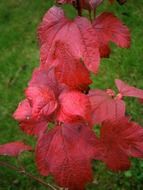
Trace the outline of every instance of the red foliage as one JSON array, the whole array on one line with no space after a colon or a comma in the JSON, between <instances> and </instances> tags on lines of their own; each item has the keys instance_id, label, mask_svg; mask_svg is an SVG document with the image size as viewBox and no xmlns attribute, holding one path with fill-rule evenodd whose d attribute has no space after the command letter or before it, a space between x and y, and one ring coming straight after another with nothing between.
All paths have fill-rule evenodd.
<instances>
[{"instance_id":1,"label":"red foliage","mask_svg":"<svg viewBox=\"0 0 143 190\"><path fill-rule=\"evenodd\" d=\"M116 79L115 82L120 94L123 96L133 97L137 97L138 98L143 99L143 90L137 88L132 86L130 86L122 81L123 80Z\"/></svg>"},{"instance_id":2,"label":"red foliage","mask_svg":"<svg viewBox=\"0 0 143 190\"><path fill-rule=\"evenodd\" d=\"M137 124L138 123L128 121L128 119L124 117L117 121L113 120L106 120L103 124L101 128L101 132L99 141L100 151L100 159L104 162L105 162L108 167L109 168L114 171L123 170L127 170L130 166L129 156L130 157L132 157L143 158L143 128Z\"/></svg>"},{"instance_id":3,"label":"red foliage","mask_svg":"<svg viewBox=\"0 0 143 190\"><path fill-rule=\"evenodd\" d=\"M69 47L68 49L69 53L71 51L74 58L79 61L84 63L87 69L94 72L95 74L98 70L99 63L100 61L100 57L96 35L94 30L89 20L83 17L78 17L74 20L70 20L66 18L62 9L57 7L52 7L45 15L41 24L38 29L39 38L41 46L40 50L41 64L43 64L47 66L48 67L52 66L56 66L56 62L52 60L58 58L55 54L55 50L57 42L62 42L62 44L66 44L68 45L64 47Z\"/></svg>"},{"instance_id":4,"label":"red foliage","mask_svg":"<svg viewBox=\"0 0 143 190\"><path fill-rule=\"evenodd\" d=\"M92 123L95 124L99 124L103 122L105 120L110 119L117 120L125 115L125 105L123 101L124 100L119 99L115 99L113 95L108 94L108 91L98 90L92 90L89 92L89 96L92 108Z\"/></svg>"},{"instance_id":5,"label":"red foliage","mask_svg":"<svg viewBox=\"0 0 143 190\"><path fill-rule=\"evenodd\" d=\"M16 141L18 142L13 142L1 145L0 146L0 155L14 156L18 156L20 154L25 151L29 151L32 150L32 147L31 147L27 145L26 145L22 142Z\"/></svg>"},{"instance_id":6,"label":"red foliage","mask_svg":"<svg viewBox=\"0 0 143 190\"><path fill-rule=\"evenodd\" d=\"M47 176L49 173L53 175L56 181L60 186L65 187L69 187L70 190L80 190L84 189L84 185L92 180L91 160L93 159L95 152L95 146L97 142L95 134L91 131L89 127L83 123L66 123L62 126L57 126L46 134L42 135L37 144L36 153L36 159L37 165L39 170L42 175Z\"/></svg>"},{"instance_id":7,"label":"red foliage","mask_svg":"<svg viewBox=\"0 0 143 190\"><path fill-rule=\"evenodd\" d=\"M93 27L95 28L97 37L98 37L99 50L100 50L101 57L108 57L110 53L109 42L113 42L119 46L119 47L126 48L130 47L130 33L128 28L112 13L104 12L95 19L93 23Z\"/></svg>"},{"instance_id":8,"label":"red foliage","mask_svg":"<svg viewBox=\"0 0 143 190\"><path fill-rule=\"evenodd\" d=\"M51 174L59 186L73 190L83 190L86 184L92 180L92 175L91 162L95 159L105 162L108 168L114 171L125 170L130 167L129 157L136 157L143 158L143 129L137 123L129 121L126 117L126 109L123 97L128 96L136 97L142 101L143 97L143 90L130 86L119 79L115 80L116 85L119 91L117 95L112 89L102 90L98 89L90 90L89 85L93 82L90 78L90 71L96 74L98 71L101 57L109 57L110 53L109 43L113 42L121 48L126 48L130 47L130 33L128 28L112 13L105 12L96 17L92 22L86 18L79 16L72 20L68 19L61 8L54 6L45 14L42 22L38 28L38 33L40 48L40 67L34 70L32 77L25 92L25 98L18 106L13 116L19 123L23 131L28 134L37 136L36 157L36 163L41 175L47 176ZM30 147L19 142L0 145L0 154L6 154L12 156L16 156L26 150L31 150ZM57 3L72 3L78 9L95 9L103 0L82 0L78 2L74 0L58 0ZM100 124L100 137L97 138L93 129L95 124ZM51 122L54 126L51 130L47 127ZM118 1L122 3L125 1Z\"/></svg>"}]
</instances>

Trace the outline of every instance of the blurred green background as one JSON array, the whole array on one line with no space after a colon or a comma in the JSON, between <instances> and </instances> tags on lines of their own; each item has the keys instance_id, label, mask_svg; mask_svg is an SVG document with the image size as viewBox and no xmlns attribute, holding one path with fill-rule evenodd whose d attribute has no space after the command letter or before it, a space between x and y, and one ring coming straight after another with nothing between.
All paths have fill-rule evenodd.
<instances>
[{"instance_id":1,"label":"blurred green background","mask_svg":"<svg viewBox=\"0 0 143 190\"><path fill-rule=\"evenodd\" d=\"M48 9L52 6L53 2L52 0L0 0L0 144L8 142L22 139L33 146L35 143L35 139L25 135L20 131L17 123L12 118L12 114L16 108L19 101L21 101L24 97L23 92L27 85L27 83L31 76L33 69L39 65L39 52L36 31L38 25L47 9ZM114 80L115 78L119 78L131 84L143 89L143 2L140 0L129 0L123 7L116 3L111 5L106 1L98 10L98 12L105 11L113 11L130 28L132 35L132 45L130 49L121 49L112 44L112 53L109 59L103 59L101 65L99 74L95 77L93 75L94 83L91 87L97 87L102 89L109 88L115 89ZM103 163L95 161L93 165L94 171L94 182L88 186L87 189L92 190L143 190L143 161L137 159L133 159L132 167L129 171L121 173L113 173L107 170ZM0 190L44 190L46 188L35 181L4 167L0 166ZM34 156L30 153L23 153L18 160L11 158L1 156L0 161L9 161L7 162L17 165L20 161L25 165L27 170L37 176L39 175L34 164ZM134 120L143 125L143 107L139 104L137 100L131 98L127 100L127 112L131 115ZM73 18L76 14L74 10L71 6L65 6L66 13L68 16ZM51 183L54 183L52 177L44 178L43 179Z\"/></svg>"}]
</instances>

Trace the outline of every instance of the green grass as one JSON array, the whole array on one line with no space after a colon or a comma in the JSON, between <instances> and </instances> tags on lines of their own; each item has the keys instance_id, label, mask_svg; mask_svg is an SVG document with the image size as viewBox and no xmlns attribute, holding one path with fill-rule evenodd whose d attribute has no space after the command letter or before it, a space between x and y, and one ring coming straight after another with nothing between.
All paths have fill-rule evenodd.
<instances>
[{"instance_id":1,"label":"green grass","mask_svg":"<svg viewBox=\"0 0 143 190\"><path fill-rule=\"evenodd\" d=\"M24 97L23 92L31 76L33 68L37 67L39 63L39 53L38 44L36 36L36 29L43 15L52 4L52 1L42 0L27 0L23 1L19 0L1 0L0 3L0 144L11 141L23 139L24 141L33 145L36 141L34 139L25 135L20 131L17 123L12 118L12 114L16 108L19 101ZM110 58L102 60L99 74L95 77L93 77L94 81L93 87L105 89L106 88L115 88L114 81L115 78L120 78L131 84L143 89L143 39L143 7L140 0L131 0L124 6L120 6L116 4L111 6L105 2L104 4L99 10L113 11L128 25L132 33L132 45L129 50L117 48L116 46L112 44L112 54ZM105 168L104 164L97 161L95 161L93 165L94 171L94 184L89 185L88 189L91 190L141 190L143 189L143 163L141 160L133 159L132 167L129 171L121 173L113 173ZM15 172L0 166L0 190L44 190L46 188L34 181L30 180L26 177ZM143 124L142 113L143 115L143 109L135 99L127 99L127 112L131 114L132 118L142 124ZM26 166L27 170L38 176L39 175L34 164L34 156L30 153L24 153L20 158L21 162ZM75 12L70 6L66 6L67 14L68 16L72 17ZM0 161L5 160L9 161L10 163L17 164L17 160L13 159L14 158L1 157ZM52 178L46 178L47 181L52 181Z\"/></svg>"}]
</instances>

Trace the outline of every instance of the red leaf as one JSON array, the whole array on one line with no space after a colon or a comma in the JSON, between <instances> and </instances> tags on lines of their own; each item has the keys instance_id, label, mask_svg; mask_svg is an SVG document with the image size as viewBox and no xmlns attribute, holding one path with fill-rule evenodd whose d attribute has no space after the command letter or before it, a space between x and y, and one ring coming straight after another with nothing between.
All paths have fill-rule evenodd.
<instances>
[{"instance_id":1,"label":"red leaf","mask_svg":"<svg viewBox=\"0 0 143 190\"><path fill-rule=\"evenodd\" d=\"M60 108L57 119L58 120L62 122L70 121L80 119L80 118L88 122L90 122L91 112L90 102L89 101L88 96L77 91L71 91L63 93L62 93L59 98L60 104Z\"/></svg>"},{"instance_id":2,"label":"red leaf","mask_svg":"<svg viewBox=\"0 0 143 190\"><path fill-rule=\"evenodd\" d=\"M143 99L143 90L136 88L132 86L130 86L122 81L123 80L116 79L115 82L117 87L119 91L122 96L136 97L142 99Z\"/></svg>"},{"instance_id":3,"label":"red leaf","mask_svg":"<svg viewBox=\"0 0 143 190\"><path fill-rule=\"evenodd\" d=\"M51 88L51 89L56 91L55 88L57 88L58 84L57 80L56 79L54 74L54 70L53 68L49 69L48 69L44 67L38 67L40 68L36 68L33 73L32 76L32 78L28 84L30 86L47 86Z\"/></svg>"},{"instance_id":4,"label":"red leaf","mask_svg":"<svg viewBox=\"0 0 143 190\"><path fill-rule=\"evenodd\" d=\"M52 89L56 97L62 92L60 91L62 91L68 88L68 87L63 84L62 84L58 82L56 77L55 74L55 69L54 67L50 68L51 69L44 67L46 66L42 66L34 70L32 77L32 78L29 83L29 86L44 86L49 88Z\"/></svg>"},{"instance_id":5,"label":"red leaf","mask_svg":"<svg viewBox=\"0 0 143 190\"><path fill-rule=\"evenodd\" d=\"M81 61L74 58L73 54L70 50L70 48L68 45L61 42L57 42L56 44L55 57L57 57L58 63L55 69L55 71L57 78L60 81L58 82L64 83L73 89L86 90L91 82L90 78L90 74L89 72L81 62Z\"/></svg>"},{"instance_id":6,"label":"red leaf","mask_svg":"<svg viewBox=\"0 0 143 190\"><path fill-rule=\"evenodd\" d=\"M103 13L97 17L93 23L93 26L96 31L97 34L100 51L101 56L104 57L108 57L110 53L109 43L110 41L113 42L120 47L125 48L131 47L130 46L130 33L128 28L114 15L111 13L105 12Z\"/></svg>"},{"instance_id":7,"label":"red leaf","mask_svg":"<svg viewBox=\"0 0 143 190\"><path fill-rule=\"evenodd\" d=\"M18 156L20 154L25 151L29 151L32 150L32 147L31 147L27 145L26 145L22 142L16 141L18 142L13 142L1 145L0 146L0 155L14 156Z\"/></svg>"},{"instance_id":8,"label":"red leaf","mask_svg":"<svg viewBox=\"0 0 143 190\"><path fill-rule=\"evenodd\" d=\"M80 123L76 123L72 124L66 124L63 126L58 126L53 129L47 134L43 135L39 141L37 145L36 156L37 165L39 170L42 175L46 176L52 174L59 186L69 188L69 190L83 190L86 183L92 180L91 160L92 160L94 153L95 145L97 140L96 137L89 127L84 124Z\"/></svg>"},{"instance_id":9,"label":"red leaf","mask_svg":"<svg viewBox=\"0 0 143 190\"><path fill-rule=\"evenodd\" d=\"M26 99L24 100L20 103L19 103L18 107L13 115L14 118L19 121L21 128L26 134L38 136L42 134L45 130L46 132L47 126L47 121L45 120L38 120L33 118L32 115L32 109L30 105L28 100Z\"/></svg>"},{"instance_id":10,"label":"red leaf","mask_svg":"<svg viewBox=\"0 0 143 190\"><path fill-rule=\"evenodd\" d=\"M31 113L32 109L30 105L28 100L26 99L22 101L21 101L18 106L18 107L14 113L13 116L15 119L19 121L28 120L31 118Z\"/></svg>"},{"instance_id":11,"label":"red leaf","mask_svg":"<svg viewBox=\"0 0 143 190\"><path fill-rule=\"evenodd\" d=\"M26 91L26 95L29 101L31 102L32 106L32 116L37 118L37 117L39 118L43 116L45 116L47 117L54 112L57 107L57 103L54 92L49 88L45 86L29 86Z\"/></svg>"},{"instance_id":12,"label":"red leaf","mask_svg":"<svg viewBox=\"0 0 143 190\"><path fill-rule=\"evenodd\" d=\"M123 118L117 121L112 121L108 120L104 122L102 127L101 130L100 141L102 149L101 154L102 154L102 158L101 160L106 163L109 168L114 171L122 170L126 170L130 167L130 163L128 157L138 157L143 158L143 128L139 126L139 125L133 122L129 122L127 118Z\"/></svg>"},{"instance_id":13,"label":"red leaf","mask_svg":"<svg viewBox=\"0 0 143 190\"><path fill-rule=\"evenodd\" d=\"M92 110L92 114L93 124L99 124L105 120L110 119L118 119L124 116L125 114L125 105L123 101L121 100L115 99L114 100L112 96L108 95L106 91L100 90L91 90L89 93L89 97L91 104Z\"/></svg>"},{"instance_id":14,"label":"red leaf","mask_svg":"<svg viewBox=\"0 0 143 190\"><path fill-rule=\"evenodd\" d=\"M20 126L23 132L24 132L29 135L40 136L47 130L48 126L48 122L46 121L38 121L40 122L33 120L29 120L31 121L26 121L20 122Z\"/></svg>"},{"instance_id":15,"label":"red leaf","mask_svg":"<svg viewBox=\"0 0 143 190\"><path fill-rule=\"evenodd\" d=\"M68 45L73 53L74 57L78 60L82 59L87 68L95 73L97 72L100 60L100 58L97 41L95 32L90 22L87 18L78 17L74 20L73 21L68 19L64 16L64 12L59 8L55 7L52 7L46 14L44 17L42 22L38 30L39 37L41 45L41 62L42 64L46 64L48 66L52 65L51 56L52 55L53 55L54 50L56 41L61 41L64 43L68 44Z\"/></svg>"}]
</instances>

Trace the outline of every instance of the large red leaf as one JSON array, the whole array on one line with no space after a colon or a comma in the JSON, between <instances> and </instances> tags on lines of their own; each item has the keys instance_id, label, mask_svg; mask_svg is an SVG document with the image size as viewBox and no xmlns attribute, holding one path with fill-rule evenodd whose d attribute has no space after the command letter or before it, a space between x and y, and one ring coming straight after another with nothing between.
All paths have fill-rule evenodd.
<instances>
[{"instance_id":1,"label":"large red leaf","mask_svg":"<svg viewBox=\"0 0 143 190\"><path fill-rule=\"evenodd\" d=\"M34 119L32 116L32 109L30 105L28 100L27 99L23 100L23 101L19 103L18 107L14 113L13 116L20 124L21 128L26 134L38 136L42 134L45 130L46 132L47 126L47 121L41 118L41 120Z\"/></svg>"},{"instance_id":2,"label":"large red leaf","mask_svg":"<svg viewBox=\"0 0 143 190\"><path fill-rule=\"evenodd\" d=\"M56 76L59 82L64 83L73 89L85 90L87 89L89 84L91 84L90 75L89 71L87 70L80 60L78 60L74 57L72 52L71 52L69 47L68 45L61 42L57 42L56 44L55 57L56 57L58 62L55 68L55 70Z\"/></svg>"},{"instance_id":3,"label":"large red leaf","mask_svg":"<svg viewBox=\"0 0 143 190\"><path fill-rule=\"evenodd\" d=\"M121 80L117 79L116 78L115 82L120 94L122 95L120 96L138 97L137 98L143 99L143 90L136 88L132 86L130 86Z\"/></svg>"},{"instance_id":4,"label":"large red leaf","mask_svg":"<svg viewBox=\"0 0 143 190\"><path fill-rule=\"evenodd\" d=\"M36 160L38 168L41 174L45 176L52 174L59 186L69 188L69 190L83 190L86 183L92 181L91 159L93 158L95 146L97 141L96 137L89 127L84 124L80 123L76 123L72 124L66 124L63 126L57 126L39 139L36 150Z\"/></svg>"},{"instance_id":5,"label":"large red leaf","mask_svg":"<svg viewBox=\"0 0 143 190\"><path fill-rule=\"evenodd\" d=\"M25 151L29 151L32 150L32 147L29 146L24 144L23 142L17 141L18 142L13 142L1 145L0 146L0 155L14 156L18 156L20 154Z\"/></svg>"},{"instance_id":6,"label":"large red leaf","mask_svg":"<svg viewBox=\"0 0 143 190\"><path fill-rule=\"evenodd\" d=\"M130 33L128 28L112 13L105 12L103 13L97 17L93 23L93 26L96 31L96 36L97 34L100 49L100 53L102 57L108 57L110 53L109 43L110 41L113 42L120 47L125 48L131 47L130 46Z\"/></svg>"},{"instance_id":7,"label":"large red leaf","mask_svg":"<svg viewBox=\"0 0 143 190\"><path fill-rule=\"evenodd\" d=\"M100 90L90 90L89 95L88 94L91 103L92 111L92 119L93 124L99 124L105 120L107 119L111 119L115 120L120 118L124 116L125 114L125 105L123 101L118 99L116 99L109 95L106 91Z\"/></svg>"},{"instance_id":8,"label":"large red leaf","mask_svg":"<svg viewBox=\"0 0 143 190\"><path fill-rule=\"evenodd\" d=\"M26 94L27 98L30 102L32 106L32 116L37 118L41 118L43 116L47 117L55 111L57 107L57 103L56 98L54 93L51 89L46 86L29 86L26 90Z\"/></svg>"},{"instance_id":9,"label":"large red leaf","mask_svg":"<svg viewBox=\"0 0 143 190\"><path fill-rule=\"evenodd\" d=\"M75 58L83 61L87 68L95 73L97 72L100 60L100 58L97 41L95 31L92 27L91 23L87 19L82 17L78 17L74 20L70 20L68 19L64 16L64 12L60 8L56 7L52 7L45 15L41 24L38 30L39 37L41 46L41 51L40 55L41 57L41 62L42 64L46 64L48 66L52 65L51 56L54 52L55 46L56 41L62 41L63 43L67 43L73 53L73 54Z\"/></svg>"},{"instance_id":10,"label":"large red leaf","mask_svg":"<svg viewBox=\"0 0 143 190\"><path fill-rule=\"evenodd\" d=\"M65 92L61 94L59 98L60 106L59 112L57 118L57 120L62 121L60 122L71 121L79 119L85 120L85 121L90 123L91 113L91 108L89 98L84 94L77 91L68 91L70 92Z\"/></svg>"},{"instance_id":11,"label":"large red leaf","mask_svg":"<svg viewBox=\"0 0 143 190\"><path fill-rule=\"evenodd\" d=\"M123 170L127 170L130 166L130 162L128 157L138 157L143 158L143 128L138 125L137 123L131 122L126 118L122 118L121 120L115 121L108 120L104 122L102 127L101 128L100 140L100 144L102 148L101 155L102 153L102 158L101 160L106 163L109 168L114 171Z\"/></svg>"}]
</instances>

